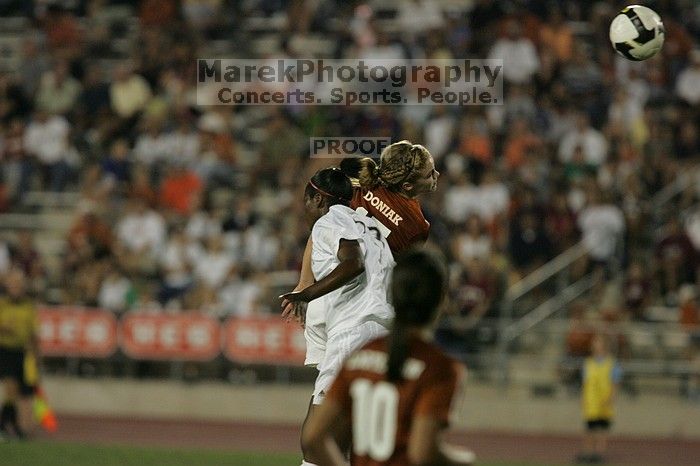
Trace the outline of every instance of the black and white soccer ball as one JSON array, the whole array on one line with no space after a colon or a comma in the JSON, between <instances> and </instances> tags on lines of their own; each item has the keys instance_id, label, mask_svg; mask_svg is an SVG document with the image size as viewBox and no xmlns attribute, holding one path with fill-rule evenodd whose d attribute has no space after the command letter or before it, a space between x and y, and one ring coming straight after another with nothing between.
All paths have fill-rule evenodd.
<instances>
[{"instance_id":1,"label":"black and white soccer ball","mask_svg":"<svg viewBox=\"0 0 700 466\"><path fill-rule=\"evenodd\" d=\"M610 25L609 36L613 46L618 53L630 60L641 61L652 57L660 50L664 42L665 32L661 18L657 13L648 7L637 5L630 5L619 12Z\"/></svg>"}]
</instances>

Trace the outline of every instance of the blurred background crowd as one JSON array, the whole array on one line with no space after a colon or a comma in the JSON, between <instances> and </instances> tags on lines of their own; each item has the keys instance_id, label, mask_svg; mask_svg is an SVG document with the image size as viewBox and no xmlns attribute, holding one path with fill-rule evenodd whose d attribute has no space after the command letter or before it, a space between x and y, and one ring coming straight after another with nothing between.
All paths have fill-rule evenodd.
<instances>
[{"instance_id":1,"label":"blurred background crowd","mask_svg":"<svg viewBox=\"0 0 700 466\"><path fill-rule=\"evenodd\" d=\"M301 0L64 0L2 0L0 43L0 275L16 262L31 278L33 292L42 302L100 306L120 313L135 309L168 312L199 310L222 317L278 312L275 287L294 285L309 227L303 222L303 183L315 170L334 161L309 159L309 136L387 136L423 144L431 151L441 175L437 192L420 199L432 227L430 241L442 248L452 264L452 312L472 322L498 315L500 301L508 287L582 240L589 252L566 269L571 281L592 272L598 284L591 298L572 307L572 315L605 313L612 320L648 320L647 309L661 305L688 326L699 324L695 291L700 281L700 178L696 177L700 152L700 7L692 0L647 1L663 17L667 40L659 56L636 64L614 54L608 39L609 20L624 3L556 0L382 1ZM196 58L296 57L369 58L504 58L505 101L503 106L249 106L199 107L196 103ZM40 213L48 220L39 227L22 221Z\"/></svg>"}]
</instances>

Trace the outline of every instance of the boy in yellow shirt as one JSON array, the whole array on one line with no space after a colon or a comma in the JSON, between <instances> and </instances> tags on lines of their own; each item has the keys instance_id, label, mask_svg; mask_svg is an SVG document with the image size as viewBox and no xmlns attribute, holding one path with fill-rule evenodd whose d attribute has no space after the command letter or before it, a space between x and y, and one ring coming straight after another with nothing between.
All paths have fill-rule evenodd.
<instances>
[{"instance_id":1,"label":"boy in yellow shirt","mask_svg":"<svg viewBox=\"0 0 700 466\"><path fill-rule=\"evenodd\" d=\"M577 456L577 462L594 464L604 462L604 456L607 450L608 435L614 414L613 407L613 401L622 377L622 371L614 357L610 354L608 342L604 335L596 334L591 343L591 356L585 359L582 375L583 380L582 393L582 407L587 430L584 441L585 452Z\"/></svg>"}]
</instances>

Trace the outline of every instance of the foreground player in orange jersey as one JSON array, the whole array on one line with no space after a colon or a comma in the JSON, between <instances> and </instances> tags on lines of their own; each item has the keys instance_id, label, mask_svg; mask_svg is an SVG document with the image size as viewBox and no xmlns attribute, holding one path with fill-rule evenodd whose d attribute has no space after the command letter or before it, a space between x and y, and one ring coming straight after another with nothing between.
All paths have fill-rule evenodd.
<instances>
[{"instance_id":1,"label":"foreground player in orange jersey","mask_svg":"<svg viewBox=\"0 0 700 466\"><path fill-rule=\"evenodd\" d=\"M350 432L340 442L352 442L351 465L363 466L434 465L467 465L473 462L474 456L471 452L447 446L441 442L440 435L447 426L450 407L462 373L462 367L430 342L429 333L446 290L446 270L443 262L430 252L420 249L407 250L398 258L390 287L391 300L397 315L390 335L374 340L349 357L320 407L312 413L302 438L304 449L312 452L319 466L340 466L347 463L334 437L339 432Z\"/></svg>"}]
</instances>

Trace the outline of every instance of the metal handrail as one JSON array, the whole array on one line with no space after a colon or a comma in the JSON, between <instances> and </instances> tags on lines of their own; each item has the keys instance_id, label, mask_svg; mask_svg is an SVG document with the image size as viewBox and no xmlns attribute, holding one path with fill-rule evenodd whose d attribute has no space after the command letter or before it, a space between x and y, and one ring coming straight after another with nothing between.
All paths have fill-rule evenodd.
<instances>
[{"instance_id":1,"label":"metal handrail","mask_svg":"<svg viewBox=\"0 0 700 466\"><path fill-rule=\"evenodd\" d=\"M588 275L565 288L561 292L547 300L518 320L509 324L504 330L503 338L505 343L508 343L546 319L567 304L571 302L593 287L594 282L591 275Z\"/></svg>"},{"instance_id":2,"label":"metal handrail","mask_svg":"<svg viewBox=\"0 0 700 466\"><path fill-rule=\"evenodd\" d=\"M692 185L700 174L700 169L694 169L696 170L683 171L670 183L653 196L650 202L653 212L657 212L659 208L668 202L674 197Z\"/></svg>"},{"instance_id":3,"label":"metal handrail","mask_svg":"<svg viewBox=\"0 0 700 466\"><path fill-rule=\"evenodd\" d=\"M565 251L509 287L505 294L504 299L510 301L515 301L545 281L561 271L583 256L587 253L587 247L581 241Z\"/></svg>"}]
</instances>

